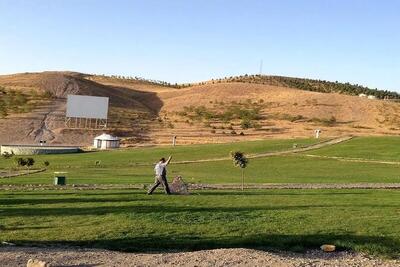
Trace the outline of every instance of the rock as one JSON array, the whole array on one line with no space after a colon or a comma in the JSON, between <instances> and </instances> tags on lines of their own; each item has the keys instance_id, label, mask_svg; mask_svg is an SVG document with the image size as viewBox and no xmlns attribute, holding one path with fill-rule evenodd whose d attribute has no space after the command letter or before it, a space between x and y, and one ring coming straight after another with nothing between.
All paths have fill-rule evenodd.
<instances>
[{"instance_id":1,"label":"rock","mask_svg":"<svg viewBox=\"0 0 400 267\"><path fill-rule=\"evenodd\" d=\"M335 245L325 244L320 247L322 251L327 252L331 252L335 251L336 248Z\"/></svg>"},{"instance_id":2,"label":"rock","mask_svg":"<svg viewBox=\"0 0 400 267\"><path fill-rule=\"evenodd\" d=\"M27 267L50 267L50 264L43 261L42 261L35 259L29 259L27 263Z\"/></svg>"},{"instance_id":3,"label":"rock","mask_svg":"<svg viewBox=\"0 0 400 267\"><path fill-rule=\"evenodd\" d=\"M188 187L186 183L183 180L181 176L176 176L173 180L171 184L170 185L170 189L171 193L176 194L181 194L185 195L189 194Z\"/></svg>"}]
</instances>

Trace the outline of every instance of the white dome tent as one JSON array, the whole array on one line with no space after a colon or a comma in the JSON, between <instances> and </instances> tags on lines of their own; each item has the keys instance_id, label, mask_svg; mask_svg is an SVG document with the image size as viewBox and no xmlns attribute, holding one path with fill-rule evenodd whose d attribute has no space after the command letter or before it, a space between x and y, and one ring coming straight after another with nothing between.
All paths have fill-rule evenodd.
<instances>
[{"instance_id":1,"label":"white dome tent","mask_svg":"<svg viewBox=\"0 0 400 267\"><path fill-rule=\"evenodd\" d=\"M120 140L118 137L112 136L113 135L103 133L103 134L94 138L94 148L101 149L106 149L119 148L120 144Z\"/></svg>"}]
</instances>

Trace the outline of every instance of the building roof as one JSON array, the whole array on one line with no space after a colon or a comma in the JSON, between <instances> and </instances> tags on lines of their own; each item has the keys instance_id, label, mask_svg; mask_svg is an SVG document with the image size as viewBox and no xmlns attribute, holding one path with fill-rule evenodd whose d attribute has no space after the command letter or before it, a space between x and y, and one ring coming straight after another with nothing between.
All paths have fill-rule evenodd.
<instances>
[{"instance_id":1,"label":"building roof","mask_svg":"<svg viewBox=\"0 0 400 267\"><path fill-rule=\"evenodd\" d=\"M114 141L116 141L121 140L117 137L113 136L109 134L104 133L94 138L96 140Z\"/></svg>"}]
</instances>

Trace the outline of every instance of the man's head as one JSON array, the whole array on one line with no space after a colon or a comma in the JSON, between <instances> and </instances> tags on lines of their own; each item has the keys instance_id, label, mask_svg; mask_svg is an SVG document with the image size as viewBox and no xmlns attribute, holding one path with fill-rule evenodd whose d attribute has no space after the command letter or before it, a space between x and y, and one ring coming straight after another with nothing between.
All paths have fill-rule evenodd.
<instances>
[{"instance_id":1,"label":"man's head","mask_svg":"<svg viewBox=\"0 0 400 267\"><path fill-rule=\"evenodd\" d=\"M160 162L165 163L165 161L166 161L164 157L160 159Z\"/></svg>"}]
</instances>

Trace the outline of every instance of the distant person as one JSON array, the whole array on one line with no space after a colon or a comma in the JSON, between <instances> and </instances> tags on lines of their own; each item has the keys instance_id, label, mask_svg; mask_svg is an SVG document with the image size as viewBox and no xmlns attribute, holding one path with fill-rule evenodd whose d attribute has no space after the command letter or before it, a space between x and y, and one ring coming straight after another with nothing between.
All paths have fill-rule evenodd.
<instances>
[{"instance_id":1,"label":"distant person","mask_svg":"<svg viewBox=\"0 0 400 267\"><path fill-rule=\"evenodd\" d=\"M163 185L165 193L169 195L170 194L171 194L167 180L167 173L166 166L170 163L172 156L169 156L168 160L166 162L165 158L161 158L159 162L156 164L154 169L155 173L155 181L154 185L150 188L147 194L151 195L156 188L161 184Z\"/></svg>"}]
</instances>

